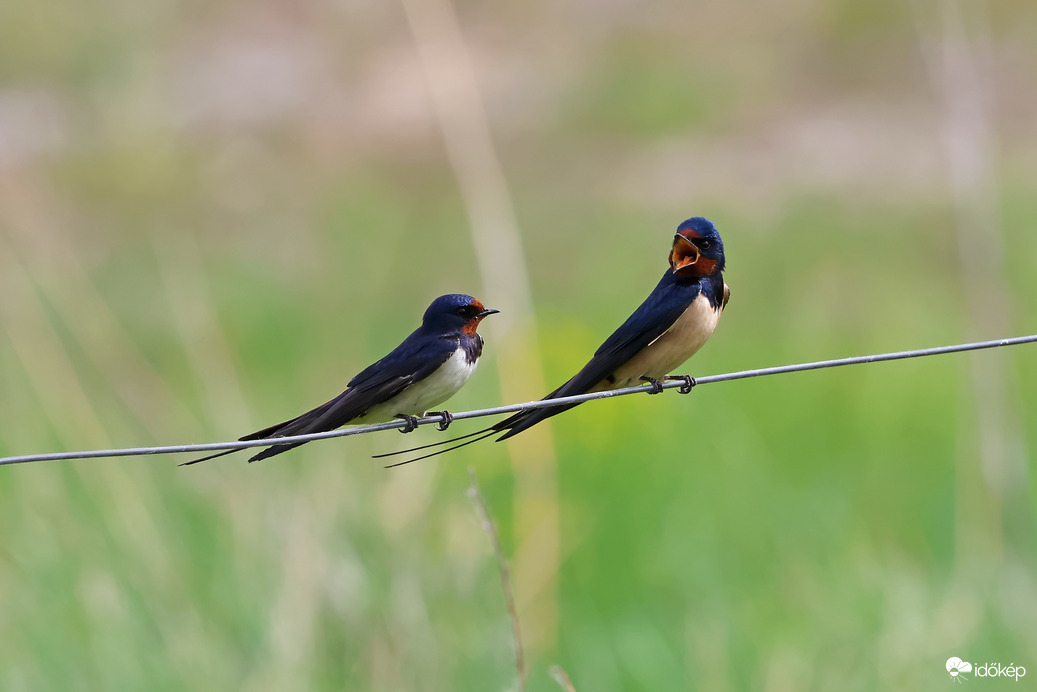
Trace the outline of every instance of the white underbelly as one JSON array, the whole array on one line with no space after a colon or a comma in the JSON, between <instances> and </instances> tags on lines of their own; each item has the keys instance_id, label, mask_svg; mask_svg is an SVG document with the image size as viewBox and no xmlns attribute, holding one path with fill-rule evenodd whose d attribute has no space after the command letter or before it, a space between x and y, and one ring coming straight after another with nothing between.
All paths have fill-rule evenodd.
<instances>
[{"instance_id":1,"label":"white underbelly","mask_svg":"<svg viewBox=\"0 0 1037 692\"><path fill-rule=\"evenodd\" d=\"M642 384L641 376L660 379L672 373L699 350L711 336L717 325L721 313L720 309L713 309L705 295L699 295L666 332L658 337L614 373L615 381L609 384L609 388L618 388Z\"/></svg>"},{"instance_id":2,"label":"white underbelly","mask_svg":"<svg viewBox=\"0 0 1037 692\"><path fill-rule=\"evenodd\" d=\"M428 377L412 385L392 399L373 407L363 417L353 420L351 424L382 422L393 419L397 414L420 415L446 401L464 385L476 368L477 362L469 363L464 350L459 348L447 361Z\"/></svg>"}]
</instances>

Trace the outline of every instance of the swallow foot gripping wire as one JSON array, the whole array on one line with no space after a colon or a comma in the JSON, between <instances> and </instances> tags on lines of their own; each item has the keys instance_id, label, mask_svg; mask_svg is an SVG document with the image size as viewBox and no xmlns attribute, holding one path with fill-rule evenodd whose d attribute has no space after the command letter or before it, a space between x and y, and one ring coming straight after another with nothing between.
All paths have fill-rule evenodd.
<instances>
[{"instance_id":1,"label":"swallow foot gripping wire","mask_svg":"<svg viewBox=\"0 0 1037 692\"><path fill-rule=\"evenodd\" d=\"M677 390L681 394L690 394L697 383L694 377L689 375L678 375L680 376L671 375L666 378L667 380L674 381L682 381L684 384Z\"/></svg>"},{"instance_id":2,"label":"swallow foot gripping wire","mask_svg":"<svg viewBox=\"0 0 1037 692\"><path fill-rule=\"evenodd\" d=\"M440 431L446 431L453 421L455 416L445 409L440 411L428 411L426 415L430 417L438 416L442 419L437 424L437 429Z\"/></svg>"},{"instance_id":3,"label":"swallow foot gripping wire","mask_svg":"<svg viewBox=\"0 0 1037 692\"><path fill-rule=\"evenodd\" d=\"M394 418L403 420L407 423L398 429L399 432L404 434L412 432L419 427L418 418L414 416L405 414L396 414Z\"/></svg>"},{"instance_id":4,"label":"swallow foot gripping wire","mask_svg":"<svg viewBox=\"0 0 1037 692\"><path fill-rule=\"evenodd\" d=\"M651 385L651 389L646 392L651 395L659 394L664 391L663 383L659 380L648 376L642 376L638 379Z\"/></svg>"}]
</instances>

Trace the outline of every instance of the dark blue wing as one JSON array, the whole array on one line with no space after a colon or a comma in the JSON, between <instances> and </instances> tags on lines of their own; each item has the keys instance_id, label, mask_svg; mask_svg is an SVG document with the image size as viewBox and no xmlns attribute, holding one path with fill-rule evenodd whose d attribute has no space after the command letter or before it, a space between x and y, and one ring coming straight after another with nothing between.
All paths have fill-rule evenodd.
<instances>
[{"instance_id":1,"label":"dark blue wing","mask_svg":"<svg viewBox=\"0 0 1037 692\"><path fill-rule=\"evenodd\" d=\"M266 428L241 438L243 440L252 440L278 436L299 435L333 430L366 413L369 409L394 397L408 387L432 374L452 356L458 346L457 338L445 338L424 334L420 329L413 333L389 354L364 370L349 382L347 390L330 401L295 418ZM260 460L280 453L305 443L295 443L286 445L275 445L254 456L250 461Z\"/></svg>"},{"instance_id":2,"label":"dark blue wing","mask_svg":"<svg viewBox=\"0 0 1037 692\"><path fill-rule=\"evenodd\" d=\"M666 331L677 320L700 293L702 287L698 281L686 282L679 280L668 270L651 294L617 330L598 348L593 357L580 371L567 382L544 398L549 399L586 393L605 379ZM495 429L509 431L500 440L516 434L547 418L567 410L573 406L558 406L519 413L495 425Z\"/></svg>"}]
</instances>

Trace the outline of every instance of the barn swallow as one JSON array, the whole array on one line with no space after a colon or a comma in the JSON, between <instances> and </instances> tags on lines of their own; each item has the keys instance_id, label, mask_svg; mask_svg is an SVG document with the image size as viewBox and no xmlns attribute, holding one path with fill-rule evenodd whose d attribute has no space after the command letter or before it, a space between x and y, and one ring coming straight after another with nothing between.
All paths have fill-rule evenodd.
<instances>
[{"instance_id":1,"label":"barn swallow","mask_svg":"<svg viewBox=\"0 0 1037 692\"><path fill-rule=\"evenodd\" d=\"M401 430L413 429L416 417L426 415L429 409L444 402L460 389L475 370L483 348L483 339L476 331L482 319L500 311L486 307L478 300L468 295L450 294L435 299L424 313L422 324L391 352L355 376L348 384L346 390L332 400L297 417L239 438L243 441L307 434L333 430L348 423L357 424L382 422L396 418L406 419L409 425ZM273 445L250 458L249 462L265 459L287 451L306 442ZM180 464L189 465L228 454L237 450L229 450ZM437 411L448 421L447 413Z\"/></svg>"},{"instance_id":2,"label":"barn swallow","mask_svg":"<svg viewBox=\"0 0 1037 692\"><path fill-rule=\"evenodd\" d=\"M723 278L725 259L723 243L713 223L706 218L693 217L680 224L674 236L668 259L669 267L651 294L617 330L601 345L587 364L567 382L543 398L549 399L636 385L648 382L656 385L698 351L711 336L729 299L730 291ZM402 452L380 455L386 457L479 436L461 444L404 462L409 463L470 444L502 432L497 441L509 438L552 416L578 405L567 405L522 411L492 426L468 435Z\"/></svg>"}]
</instances>

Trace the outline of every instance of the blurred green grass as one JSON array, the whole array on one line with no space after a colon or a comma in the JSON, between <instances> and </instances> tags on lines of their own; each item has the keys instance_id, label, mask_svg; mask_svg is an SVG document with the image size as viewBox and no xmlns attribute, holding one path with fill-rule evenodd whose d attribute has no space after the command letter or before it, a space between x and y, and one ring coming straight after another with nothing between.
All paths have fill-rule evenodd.
<instances>
[{"instance_id":1,"label":"blurred green grass","mask_svg":"<svg viewBox=\"0 0 1037 692\"><path fill-rule=\"evenodd\" d=\"M406 27L396 9L157 4L144 10L107 2L97 16L45 1L0 8L0 236L2 453L229 439L324 401L414 327L429 299L448 290L482 294L464 209L425 96ZM989 4L998 174L993 192L1003 249L977 231L962 251L938 135L942 113L920 61L912 19L888 3L868 12L846 2L743 11L662 3L649 16L619 4L584 23L589 7L461 8L523 234L547 382L563 382L657 282L674 225L692 213L713 217L726 238L733 299L715 337L686 369L699 374L1000 336L975 329L1002 314L1009 334L1032 333L1037 313L1033 113L1032 78L1034 13L1025 7ZM529 690L557 689L545 671L559 662L579 689L939 689L947 657L1037 666L1037 587L1033 505L1037 361L1026 347L1011 352L945 357L700 387L692 396L631 397L585 405L555 420L561 559L553 587L518 599L558 613L556 634L531 643ZM185 471L164 457L5 468L0 478L0 687L7 689L287 689L460 690L514 689L511 633L490 548L464 491L473 465L510 557L530 538L514 519L523 494L503 445L486 444L392 473L366 457L412 440L390 433L309 445L271 463L248 466L235 457ZM961 256L1003 255L993 276L1006 305L971 315ZM972 368L999 362L1004 440L983 440ZM464 409L500 403L492 327L484 364L450 407ZM981 445L1004 443L1023 474L1005 477L982 465Z\"/></svg>"}]
</instances>

